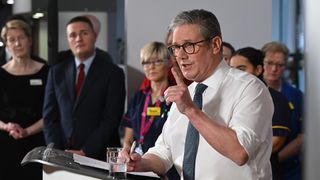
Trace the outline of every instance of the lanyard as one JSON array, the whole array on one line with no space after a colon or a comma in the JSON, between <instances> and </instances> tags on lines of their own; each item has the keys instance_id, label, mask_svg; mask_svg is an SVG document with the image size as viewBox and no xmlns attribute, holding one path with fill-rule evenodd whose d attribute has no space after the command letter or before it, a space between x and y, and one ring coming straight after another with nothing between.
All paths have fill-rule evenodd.
<instances>
[{"instance_id":1,"label":"lanyard","mask_svg":"<svg viewBox=\"0 0 320 180\"><path fill-rule=\"evenodd\" d=\"M150 99L151 93L151 89L147 94L147 96L145 100L144 107L142 114L140 130L140 134L139 143L142 144L143 144L145 135L149 130L154 120L155 116L151 116L148 122L146 124L146 121L147 111ZM156 102L155 108L156 107L160 107L161 100L160 102L159 98Z\"/></svg>"}]
</instances>

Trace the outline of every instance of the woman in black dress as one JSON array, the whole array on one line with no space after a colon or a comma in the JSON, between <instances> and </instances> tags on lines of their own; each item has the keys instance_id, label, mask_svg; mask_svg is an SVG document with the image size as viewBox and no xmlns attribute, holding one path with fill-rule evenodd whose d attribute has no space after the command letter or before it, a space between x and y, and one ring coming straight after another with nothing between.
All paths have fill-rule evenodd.
<instances>
[{"instance_id":1,"label":"woman in black dress","mask_svg":"<svg viewBox=\"0 0 320 180\"><path fill-rule=\"evenodd\" d=\"M9 180L27 179L38 180L42 179L42 168L40 164L32 163L21 167L21 162L24 156L31 150L36 147L45 145L42 130L43 125L42 114L42 108L44 95L44 91L48 70L48 66L44 64L34 60L30 56L30 50L32 43L31 34L31 30L28 24L21 20L10 20L3 28L1 32L1 37L5 43L6 47L12 55L12 59L0 67L0 155L0 180Z\"/></svg>"}]
</instances>

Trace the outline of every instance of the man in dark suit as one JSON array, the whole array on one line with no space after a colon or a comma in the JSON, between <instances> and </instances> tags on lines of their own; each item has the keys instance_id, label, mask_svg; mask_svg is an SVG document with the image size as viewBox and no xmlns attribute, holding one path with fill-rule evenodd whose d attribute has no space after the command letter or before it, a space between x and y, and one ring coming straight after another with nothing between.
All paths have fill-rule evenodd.
<instances>
[{"instance_id":1,"label":"man in dark suit","mask_svg":"<svg viewBox=\"0 0 320 180\"><path fill-rule=\"evenodd\" d=\"M72 50L74 57L70 57L55 65L51 68L48 76L43 113L44 121L44 132L47 144L53 142L55 148L66 150L70 152L98 159L105 160L105 153L106 147L115 146L120 146L120 140L118 132L118 126L124 110L125 91L124 74L121 68L112 63L112 61L98 55L95 50L96 34L93 29L92 24L88 18L84 16L79 16L70 20L67 25L67 37L70 48Z\"/></svg>"}]
</instances>

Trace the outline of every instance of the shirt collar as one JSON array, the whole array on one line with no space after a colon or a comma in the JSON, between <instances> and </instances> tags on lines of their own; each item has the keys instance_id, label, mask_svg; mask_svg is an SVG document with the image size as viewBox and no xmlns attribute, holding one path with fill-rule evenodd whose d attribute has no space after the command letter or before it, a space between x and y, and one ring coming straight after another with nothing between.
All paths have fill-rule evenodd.
<instances>
[{"instance_id":1,"label":"shirt collar","mask_svg":"<svg viewBox=\"0 0 320 180\"><path fill-rule=\"evenodd\" d=\"M76 56L75 58L75 62L77 69L78 67L82 62L85 66L83 67L85 67L85 71L87 72L92 63L94 58L95 58L96 52L94 51L93 55L89 57L83 61L80 61Z\"/></svg>"},{"instance_id":2,"label":"shirt collar","mask_svg":"<svg viewBox=\"0 0 320 180\"><path fill-rule=\"evenodd\" d=\"M227 61L221 60L221 61L218 66L217 66L212 74L206 79L202 82L198 82L206 85L210 88L217 89L221 86L220 85L224 79L227 75L227 74L231 68L226 62ZM194 82L192 84L192 88L194 89L198 83Z\"/></svg>"}]
</instances>

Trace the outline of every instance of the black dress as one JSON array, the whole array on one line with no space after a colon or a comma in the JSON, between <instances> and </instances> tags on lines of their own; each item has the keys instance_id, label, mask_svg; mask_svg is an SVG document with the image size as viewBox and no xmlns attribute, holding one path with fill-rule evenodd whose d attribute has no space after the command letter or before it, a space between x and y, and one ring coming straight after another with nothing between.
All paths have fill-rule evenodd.
<instances>
[{"instance_id":1,"label":"black dress","mask_svg":"<svg viewBox=\"0 0 320 180\"><path fill-rule=\"evenodd\" d=\"M37 73L29 75L12 75L2 68L0 68L0 120L6 123L9 122L13 122L18 123L21 127L26 128L39 120L42 116L42 110L45 88L49 66L45 65ZM44 138L42 132L23 139L16 140L7 134L9 133L0 130L0 180L17 180L23 179L42 180L42 168L41 164L35 163L26 164L25 166L21 167L21 161L26 154L35 147L41 146L45 146Z\"/></svg>"}]
</instances>

